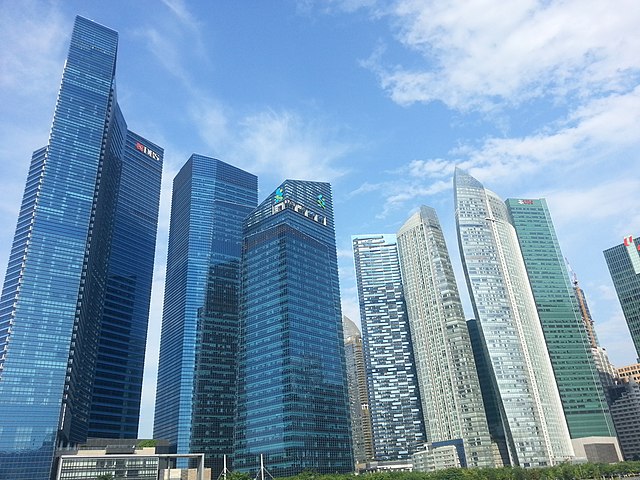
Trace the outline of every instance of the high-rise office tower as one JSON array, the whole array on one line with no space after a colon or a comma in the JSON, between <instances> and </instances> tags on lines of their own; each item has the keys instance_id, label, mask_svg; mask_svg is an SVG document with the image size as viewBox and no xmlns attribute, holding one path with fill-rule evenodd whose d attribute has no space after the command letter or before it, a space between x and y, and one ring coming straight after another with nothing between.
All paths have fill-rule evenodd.
<instances>
[{"instance_id":1,"label":"high-rise office tower","mask_svg":"<svg viewBox=\"0 0 640 480\"><path fill-rule=\"evenodd\" d=\"M56 447L76 444L95 434L135 438L137 430L162 167L162 149L129 131L117 103L114 78L118 37L116 32L78 16L75 22L47 146L33 153L0 303L0 405L4 413L0 428L0 479L49 480Z\"/></svg>"},{"instance_id":2,"label":"high-rise office tower","mask_svg":"<svg viewBox=\"0 0 640 480\"><path fill-rule=\"evenodd\" d=\"M555 376L571 438L600 437L615 437L615 432L602 387L591 351L586 329L555 231L547 204L545 199L507 199L506 204L518 239ZM578 452L576 445L581 442L574 442L574 449Z\"/></svg>"},{"instance_id":3,"label":"high-rise office tower","mask_svg":"<svg viewBox=\"0 0 640 480\"><path fill-rule=\"evenodd\" d=\"M254 473L259 467L261 454L268 470L275 476L291 476L308 469L321 473L352 471L353 466L345 360L331 189L328 183L293 180L286 180L245 219L242 257L241 328L238 367L238 405L236 427L235 469Z\"/></svg>"},{"instance_id":4,"label":"high-rise office tower","mask_svg":"<svg viewBox=\"0 0 640 480\"><path fill-rule=\"evenodd\" d=\"M373 459L373 442L366 376L366 371L363 348L362 336L356 324L347 317L343 315L343 321L345 348L345 356L349 398L352 438L355 464L363 464Z\"/></svg>"},{"instance_id":5,"label":"high-rise office tower","mask_svg":"<svg viewBox=\"0 0 640 480\"><path fill-rule=\"evenodd\" d=\"M206 464L217 476L222 469L224 455L232 455L237 341L239 332L238 315L239 264L242 246L242 223L257 204L257 177L247 172L216 159L193 154L174 178L170 224L154 428L154 438L165 439L181 453L206 453Z\"/></svg>"},{"instance_id":6,"label":"high-rise office tower","mask_svg":"<svg viewBox=\"0 0 640 480\"><path fill-rule=\"evenodd\" d=\"M636 354L640 359L640 238L634 238L630 235L624 239L622 244L615 246L604 251L605 259L624 315L636 350Z\"/></svg>"},{"instance_id":7,"label":"high-rise office tower","mask_svg":"<svg viewBox=\"0 0 640 480\"><path fill-rule=\"evenodd\" d=\"M419 391L408 320L404 298L395 235L359 235L352 238L363 337L363 341L374 445L374 457L376 461L410 461L412 454L422 447L426 439Z\"/></svg>"},{"instance_id":8,"label":"high-rise office tower","mask_svg":"<svg viewBox=\"0 0 640 480\"><path fill-rule=\"evenodd\" d=\"M573 450L550 360L515 230L510 222L506 206L496 194L484 188L480 182L460 169L456 169L454 179L457 231L463 265L470 292L475 315L486 351L503 418L510 455L515 464L526 467L544 466L563 461L573 456Z\"/></svg>"},{"instance_id":9,"label":"high-rise office tower","mask_svg":"<svg viewBox=\"0 0 640 480\"><path fill-rule=\"evenodd\" d=\"M469 335L456 283L453 268L435 209L423 206L407 220L397 233L398 249L405 300L407 308L417 374L429 450L437 451L438 447L455 446L460 465L466 467L493 467L494 463L490 437Z\"/></svg>"},{"instance_id":10,"label":"high-rise office tower","mask_svg":"<svg viewBox=\"0 0 640 480\"><path fill-rule=\"evenodd\" d=\"M162 169L163 149L132 132L127 132L120 172L118 195L113 216L113 234L106 280L104 307L98 345L97 359L90 411L88 436L95 438L137 438L138 432L147 331L153 274Z\"/></svg>"}]
</instances>

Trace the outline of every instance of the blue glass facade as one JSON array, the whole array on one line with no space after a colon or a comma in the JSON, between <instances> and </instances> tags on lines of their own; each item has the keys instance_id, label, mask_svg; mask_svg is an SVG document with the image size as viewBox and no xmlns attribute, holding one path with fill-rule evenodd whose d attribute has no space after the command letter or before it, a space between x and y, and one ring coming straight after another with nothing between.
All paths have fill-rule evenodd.
<instances>
[{"instance_id":1,"label":"blue glass facade","mask_svg":"<svg viewBox=\"0 0 640 480\"><path fill-rule=\"evenodd\" d=\"M209 465L217 476L222 467L222 456L232 454L238 317L239 262L241 253L243 221L257 204L257 177L216 159L193 154L174 179L163 314L154 431L154 437L167 440L181 453L197 452L206 454Z\"/></svg>"},{"instance_id":2,"label":"blue glass facade","mask_svg":"<svg viewBox=\"0 0 640 480\"><path fill-rule=\"evenodd\" d=\"M373 437L374 460L381 461L410 460L412 454L421 449L426 441L425 427L408 316L405 303L395 235L361 235L352 237L361 321L363 330L363 344Z\"/></svg>"},{"instance_id":3,"label":"blue glass facade","mask_svg":"<svg viewBox=\"0 0 640 480\"><path fill-rule=\"evenodd\" d=\"M353 467L336 251L330 184L318 182L287 180L245 220L242 260L241 322L235 455L235 469L254 473L259 467L259 456L263 453L266 468L275 476L290 476L308 469L323 473L352 471Z\"/></svg>"},{"instance_id":4,"label":"blue glass facade","mask_svg":"<svg viewBox=\"0 0 640 480\"><path fill-rule=\"evenodd\" d=\"M4 413L0 431L0 479L49 479L55 447L84 441L89 433L90 416L102 408L92 408L92 393L96 364L105 347L99 343L114 227L119 200L137 192L119 190L127 132L126 125L116 102L114 80L118 35L109 29L78 16L75 23L57 102L48 145L33 154L0 303L0 407Z\"/></svg>"},{"instance_id":5,"label":"blue glass facade","mask_svg":"<svg viewBox=\"0 0 640 480\"><path fill-rule=\"evenodd\" d=\"M89 437L102 438L133 438L137 437L153 271L162 170L163 149L131 131L127 131L120 172L118 193L113 220L113 230L104 304L89 422Z\"/></svg>"}]
</instances>

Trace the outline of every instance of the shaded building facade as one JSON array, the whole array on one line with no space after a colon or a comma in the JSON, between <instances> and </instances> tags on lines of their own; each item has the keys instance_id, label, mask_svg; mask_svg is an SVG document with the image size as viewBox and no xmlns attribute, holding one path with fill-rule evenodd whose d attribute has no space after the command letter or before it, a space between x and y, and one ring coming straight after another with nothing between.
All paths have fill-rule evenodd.
<instances>
[{"instance_id":1,"label":"shaded building facade","mask_svg":"<svg viewBox=\"0 0 640 480\"><path fill-rule=\"evenodd\" d=\"M0 303L0 405L4 413L0 435L0 479L50 479L55 448L72 446L92 435L135 437L137 432L157 222L163 149L128 130L116 99L115 78L118 32L78 16L75 22L47 146L33 153Z\"/></svg>"},{"instance_id":2,"label":"shaded building facade","mask_svg":"<svg viewBox=\"0 0 640 480\"><path fill-rule=\"evenodd\" d=\"M366 375L366 371L363 348L362 336L356 324L347 317L343 315L343 321L345 348L345 356L349 398L353 451L356 464L363 464L373 459L373 441Z\"/></svg>"},{"instance_id":3,"label":"shaded building facade","mask_svg":"<svg viewBox=\"0 0 640 480\"><path fill-rule=\"evenodd\" d=\"M257 204L257 176L214 158L193 154L174 178L171 213L154 427L154 438L169 440L179 454L206 453L206 462L216 476L222 471L224 455L232 455L236 380L236 360L239 329L238 304L243 221Z\"/></svg>"},{"instance_id":4,"label":"shaded building facade","mask_svg":"<svg viewBox=\"0 0 640 480\"><path fill-rule=\"evenodd\" d=\"M588 437L615 437L615 432L592 352L588 334L566 266L545 199L507 199L506 204L518 239L554 372L570 434L572 439Z\"/></svg>"},{"instance_id":5,"label":"shaded building facade","mask_svg":"<svg viewBox=\"0 0 640 480\"><path fill-rule=\"evenodd\" d=\"M244 223L241 280L241 323L238 365L238 400L235 440L235 470L254 473L259 469L261 454L267 469L275 476L292 476L309 469L319 473L352 472L353 464L345 359L331 188L328 183L287 179L251 213Z\"/></svg>"},{"instance_id":6,"label":"shaded building facade","mask_svg":"<svg viewBox=\"0 0 640 480\"><path fill-rule=\"evenodd\" d=\"M494 467L494 462L490 436L471 344L453 269L437 215L433 208L423 206L407 220L397 233L399 257L421 399L428 445L428 452L424 455L436 458L439 450L453 446L459 464L464 467ZM449 465L448 461L434 461L433 467Z\"/></svg>"},{"instance_id":7,"label":"shaded building facade","mask_svg":"<svg viewBox=\"0 0 640 480\"><path fill-rule=\"evenodd\" d=\"M550 465L570 459L574 454L553 371L515 230L510 220L506 205L495 193L485 189L479 181L460 169L455 170L454 181L457 231L463 265L481 338L488 360L504 427L511 460L514 464L525 467L538 467Z\"/></svg>"},{"instance_id":8,"label":"shaded building facade","mask_svg":"<svg viewBox=\"0 0 640 480\"><path fill-rule=\"evenodd\" d=\"M636 354L640 359L640 239L630 235L624 238L623 243L604 251L604 255L616 292L636 350Z\"/></svg>"},{"instance_id":9,"label":"shaded building facade","mask_svg":"<svg viewBox=\"0 0 640 480\"><path fill-rule=\"evenodd\" d=\"M361 321L363 332L363 342L374 445L374 459L379 462L404 460L410 462L412 454L422 447L426 440L425 430L413 349L403 290L395 235L359 235L352 238Z\"/></svg>"}]
</instances>

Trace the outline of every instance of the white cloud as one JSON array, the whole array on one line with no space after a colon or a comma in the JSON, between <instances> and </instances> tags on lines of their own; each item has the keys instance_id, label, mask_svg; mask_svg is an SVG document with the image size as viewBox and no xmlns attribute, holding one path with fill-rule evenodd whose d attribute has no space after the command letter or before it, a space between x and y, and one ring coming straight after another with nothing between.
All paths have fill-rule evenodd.
<instances>
[{"instance_id":1,"label":"white cloud","mask_svg":"<svg viewBox=\"0 0 640 480\"><path fill-rule=\"evenodd\" d=\"M276 112L271 110L254 114L240 121L243 129L241 143L242 157L251 161L251 170L258 174L271 173L283 178L326 180L334 180L347 172L347 168L337 166L337 161L345 157L353 147L339 140L331 130L317 122L307 120L295 113L286 111Z\"/></svg>"},{"instance_id":2,"label":"white cloud","mask_svg":"<svg viewBox=\"0 0 640 480\"><path fill-rule=\"evenodd\" d=\"M309 120L297 112L284 110L278 111L267 109L236 118L218 102L212 99L200 99L190 110L193 119L204 142L216 152L224 152L221 158L256 174L277 181L287 178L298 179L310 179L320 181L332 181L348 173L348 168L340 165L349 153L358 148L356 144L342 140L342 134L335 126L317 119Z\"/></svg>"},{"instance_id":3,"label":"white cloud","mask_svg":"<svg viewBox=\"0 0 640 480\"><path fill-rule=\"evenodd\" d=\"M578 224L598 224L604 221L613 222L612 228L616 231L609 232L612 237L621 240L629 232L629 228L640 226L640 210L627 207L633 203L630 199L635 198L640 190L640 178L634 177L624 177L608 182L601 183L595 178L596 185L577 185L572 189L565 189L546 192L543 196L547 198L549 203L553 208L553 217L556 224L567 229L574 227Z\"/></svg>"},{"instance_id":4,"label":"white cloud","mask_svg":"<svg viewBox=\"0 0 640 480\"><path fill-rule=\"evenodd\" d=\"M640 4L632 0L623 1L612 5L594 0L572 0L560 2L529 1L504 3L493 0L471 0L462 5L457 2L427 2L420 0L399 0L386 12L398 29L398 38L402 45L419 54L423 61L410 68L382 65L375 57L371 62L380 77L381 84L399 105L440 100L455 110L489 109L498 104L518 105L533 98L551 96L561 101L566 95L585 96L626 91L636 83L640 72L640 37L637 33L637 26L640 22Z\"/></svg>"},{"instance_id":5,"label":"white cloud","mask_svg":"<svg viewBox=\"0 0 640 480\"><path fill-rule=\"evenodd\" d=\"M574 174L579 177L581 168L590 173L604 168L602 181L607 175L605 163L626 153L632 155L640 149L640 86L625 94L614 94L591 101L569 113L568 117L552 126L526 136L509 138L491 137L484 140L477 146L467 144L449 151L449 159L414 160L401 170L413 178L438 179L449 176L456 164L482 181L491 180L493 184L504 180L515 181L541 174L551 177L551 172L561 175ZM410 190L394 198L398 202L404 197L411 198ZM373 190L372 185L362 186L362 190ZM635 161L631 157L629 167ZM601 193L608 192L604 186ZM585 185L579 185L583 190Z\"/></svg>"}]
</instances>

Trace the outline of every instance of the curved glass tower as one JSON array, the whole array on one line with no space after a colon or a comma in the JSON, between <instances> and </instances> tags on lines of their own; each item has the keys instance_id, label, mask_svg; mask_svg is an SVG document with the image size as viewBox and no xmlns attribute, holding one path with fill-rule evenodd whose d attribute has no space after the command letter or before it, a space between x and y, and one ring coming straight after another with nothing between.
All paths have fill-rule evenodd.
<instances>
[{"instance_id":1,"label":"curved glass tower","mask_svg":"<svg viewBox=\"0 0 640 480\"><path fill-rule=\"evenodd\" d=\"M490 437L469 335L452 266L438 218L434 209L423 206L398 230L398 251L419 384L428 442L433 447L455 445L461 467L493 467L494 463Z\"/></svg>"},{"instance_id":2,"label":"curved glass tower","mask_svg":"<svg viewBox=\"0 0 640 480\"><path fill-rule=\"evenodd\" d=\"M488 361L501 412L510 454L514 464L525 467L536 467L556 464L573 456L573 450L552 367L515 230L510 222L506 205L496 194L484 188L482 184L462 170L456 169L454 179L457 231L463 264L481 337L488 355Z\"/></svg>"}]
</instances>

